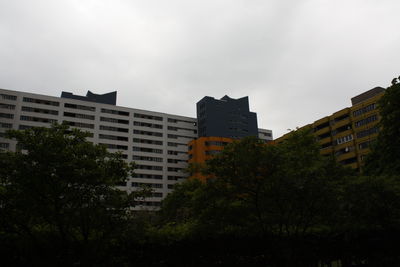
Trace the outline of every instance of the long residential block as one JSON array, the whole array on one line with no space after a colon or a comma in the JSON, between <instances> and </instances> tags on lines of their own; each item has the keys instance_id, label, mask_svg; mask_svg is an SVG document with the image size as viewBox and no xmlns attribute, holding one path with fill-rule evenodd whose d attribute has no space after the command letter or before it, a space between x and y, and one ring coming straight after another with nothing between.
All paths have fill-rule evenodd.
<instances>
[{"instance_id":1,"label":"long residential block","mask_svg":"<svg viewBox=\"0 0 400 267\"><path fill-rule=\"evenodd\" d=\"M26 129L37 126L47 127L56 122L60 123L65 122L72 127L81 129L90 133L89 141L98 144L103 144L112 152L121 151L124 158L128 161L135 161L136 165L135 176L131 178L121 187L128 191L135 190L144 184L154 189L153 197L140 204L147 206L158 206L161 200L172 190L175 183L185 179L188 175L183 171L187 166L188 157L187 152L187 143L197 137L197 130L196 119L188 117L117 106L113 104L101 103L103 102L114 103L109 101L102 101L98 94L95 102L88 93L88 98L84 97L79 98L67 93L63 92L63 97L55 97L0 89L0 148L15 151L17 142L4 138L4 132L8 129Z\"/></svg>"},{"instance_id":2,"label":"long residential block","mask_svg":"<svg viewBox=\"0 0 400 267\"><path fill-rule=\"evenodd\" d=\"M302 127L307 127L312 128L315 135L321 146L321 154L325 156L329 156L333 155L339 163L357 170L361 171L366 156L370 151L370 145L377 137L379 130L379 125L380 117L378 107L378 102L385 92L385 88L377 87L351 98L352 106L340 110L329 116L324 117L312 123ZM289 133L275 140L278 143L286 140L290 134Z\"/></svg>"}]
</instances>

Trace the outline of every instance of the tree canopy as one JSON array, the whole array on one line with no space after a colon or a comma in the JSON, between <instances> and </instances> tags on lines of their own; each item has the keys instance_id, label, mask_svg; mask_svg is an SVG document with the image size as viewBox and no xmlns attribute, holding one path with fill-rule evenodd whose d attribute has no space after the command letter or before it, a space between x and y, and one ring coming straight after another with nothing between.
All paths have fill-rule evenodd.
<instances>
[{"instance_id":1,"label":"tree canopy","mask_svg":"<svg viewBox=\"0 0 400 267\"><path fill-rule=\"evenodd\" d=\"M400 99L400 83L393 83L393 85L386 89L386 91L378 103L379 112L381 117L380 125L380 131L377 140L373 146L370 155L368 155L365 167L365 172L369 174L377 174L400 175Z\"/></svg>"},{"instance_id":2,"label":"tree canopy","mask_svg":"<svg viewBox=\"0 0 400 267\"><path fill-rule=\"evenodd\" d=\"M195 179L180 184L175 191L166 197L161 210L161 220L158 233L174 244L185 244L197 253L185 252L190 259L208 259L212 262L223 262L227 264L257 264L271 266L310 266L317 264L335 262L344 266L353 266L354 263L387 266L391 266L399 260L393 245L400 233L399 225L400 215L400 181L398 177L374 176L363 176L338 164L334 158L325 157L320 154L320 147L310 129L304 128L293 132L285 142L277 145L266 145L254 138L245 138L226 146L224 150L206 163L204 174L210 177L205 184ZM209 241L215 244L210 248Z\"/></svg>"},{"instance_id":3,"label":"tree canopy","mask_svg":"<svg viewBox=\"0 0 400 267\"><path fill-rule=\"evenodd\" d=\"M123 230L124 223L129 217L136 195L130 195L123 191L119 190L116 186L125 181L132 172L134 166L126 163L120 155L107 152L105 147L86 141L87 133L74 129L70 129L65 125L54 125L50 128L34 128L23 131L10 131L7 136L16 140L19 148L17 152L0 152L0 233L2 244L6 246L9 256L23 254L23 250L28 251L31 259L52 255L52 260L58 260L64 264L77 262L81 264L99 262L102 258L95 255L102 253Z\"/></svg>"}]
</instances>

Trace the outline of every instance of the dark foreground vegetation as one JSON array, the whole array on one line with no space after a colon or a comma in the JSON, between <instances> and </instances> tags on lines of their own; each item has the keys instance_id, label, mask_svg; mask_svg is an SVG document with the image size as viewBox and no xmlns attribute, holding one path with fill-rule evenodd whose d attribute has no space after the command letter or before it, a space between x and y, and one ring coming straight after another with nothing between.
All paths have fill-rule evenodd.
<instances>
[{"instance_id":1,"label":"dark foreground vegetation","mask_svg":"<svg viewBox=\"0 0 400 267\"><path fill-rule=\"evenodd\" d=\"M206 183L193 179L180 184L165 200L160 212L133 211L130 207L150 192L146 189L129 194L118 190L115 186L126 180L135 166L126 164L120 155L108 153L105 148L85 141L86 134L63 125L56 125L49 129L41 128L10 132L9 136L18 140L20 153L0 152L0 266L305 266L400 266L398 243L400 236L400 89L397 83L389 88L380 103L383 128L368 160L362 175L337 164L334 159L321 157L314 136L307 130L295 131L286 143L265 146L255 139L248 138L227 146L223 152L208 162L202 171L213 177Z\"/></svg>"}]
</instances>

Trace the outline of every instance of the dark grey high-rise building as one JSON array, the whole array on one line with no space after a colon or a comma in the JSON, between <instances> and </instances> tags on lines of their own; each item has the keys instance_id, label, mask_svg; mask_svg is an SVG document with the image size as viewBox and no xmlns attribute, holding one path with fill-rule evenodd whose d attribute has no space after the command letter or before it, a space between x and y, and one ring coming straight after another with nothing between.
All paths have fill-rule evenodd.
<instances>
[{"instance_id":1,"label":"dark grey high-rise building","mask_svg":"<svg viewBox=\"0 0 400 267\"><path fill-rule=\"evenodd\" d=\"M249 111L249 104L248 97L244 97L237 99L230 98L226 95L219 100L208 96L207 96L200 100L197 104L198 133L199 137L216 136L220 137L239 138L250 136L258 136L257 114Z\"/></svg>"}]
</instances>

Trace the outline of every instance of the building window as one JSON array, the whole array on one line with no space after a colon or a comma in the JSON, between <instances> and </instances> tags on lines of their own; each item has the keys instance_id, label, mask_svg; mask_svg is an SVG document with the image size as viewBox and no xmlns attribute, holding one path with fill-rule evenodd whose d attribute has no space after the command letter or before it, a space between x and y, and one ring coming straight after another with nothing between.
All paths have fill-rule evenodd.
<instances>
[{"instance_id":1,"label":"building window","mask_svg":"<svg viewBox=\"0 0 400 267\"><path fill-rule=\"evenodd\" d=\"M146 170L150 170L161 171L163 170L163 167L162 166L146 165L136 165L136 169Z\"/></svg>"},{"instance_id":2,"label":"building window","mask_svg":"<svg viewBox=\"0 0 400 267\"><path fill-rule=\"evenodd\" d=\"M38 108L23 106L21 108L22 111L29 112L40 113L45 114L58 115L58 111L54 110L53 110Z\"/></svg>"},{"instance_id":3,"label":"building window","mask_svg":"<svg viewBox=\"0 0 400 267\"><path fill-rule=\"evenodd\" d=\"M155 132L146 131L138 130L133 130L133 133L138 135L142 135L153 136L162 137L163 135L163 133Z\"/></svg>"},{"instance_id":4,"label":"building window","mask_svg":"<svg viewBox=\"0 0 400 267\"><path fill-rule=\"evenodd\" d=\"M354 151L354 147L352 146L348 146L350 147L346 147L339 150L335 152L335 156L339 156L343 154L350 153L348 152Z\"/></svg>"},{"instance_id":5,"label":"building window","mask_svg":"<svg viewBox=\"0 0 400 267\"><path fill-rule=\"evenodd\" d=\"M133 142L136 143L142 143L156 145L163 145L163 141L153 140L145 139L133 138Z\"/></svg>"},{"instance_id":6,"label":"building window","mask_svg":"<svg viewBox=\"0 0 400 267\"><path fill-rule=\"evenodd\" d=\"M0 128L12 129L10 128L12 128L12 124L10 123L4 123L0 122Z\"/></svg>"},{"instance_id":7,"label":"building window","mask_svg":"<svg viewBox=\"0 0 400 267\"><path fill-rule=\"evenodd\" d=\"M4 94L0 94L1 99L6 100L15 100L13 101L17 100L17 96L13 95Z\"/></svg>"},{"instance_id":8,"label":"building window","mask_svg":"<svg viewBox=\"0 0 400 267\"><path fill-rule=\"evenodd\" d=\"M370 111L374 110L376 108L376 104L374 103L372 104L371 104L367 106L357 110L353 111L353 115L354 117L359 116Z\"/></svg>"},{"instance_id":9,"label":"building window","mask_svg":"<svg viewBox=\"0 0 400 267\"><path fill-rule=\"evenodd\" d=\"M334 123L344 120L349 118L349 114L344 114L344 115L334 118Z\"/></svg>"},{"instance_id":10,"label":"building window","mask_svg":"<svg viewBox=\"0 0 400 267\"><path fill-rule=\"evenodd\" d=\"M72 117L82 119L90 120L94 120L95 118L95 116L94 115L80 114L78 113L64 112L64 116L67 117Z\"/></svg>"},{"instance_id":11,"label":"building window","mask_svg":"<svg viewBox=\"0 0 400 267\"><path fill-rule=\"evenodd\" d=\"M136 201L133 203L137 206L141 206L154 207L159 207L161 206L161 202L153 201Z\"/></svg>"},{"instance_id":12,"label":"building window","mask_svg":"<svg viewBox=\"0 0 400 267\"><path fill-rule=\"evenodd\" d=\"M134 121L134 125L137 126L152 128L161 129L163 128L163 126L159 124L146 123L144 122Z\"/></svg>"},{"instance_id":13,"label":"building window","mask_svg":"<svg viewBox=\"0 0 400 267\"><path fill-rule=\"evenodd\" d=\"M127 120L118 119L105 117L100 117L100 121L103 121L112 123L125 124L129 124L129 121Z\"/></svg>"},{"instance_id":14,"label":"building window","mask_svg":"<svg viewBox=\"0 0 400 267\"><path fill-rule=\"evenodd\" d=\"M321 149L324 149L332 146L332 142L326 142L328 143L321 144Z\"/></svg>"},{"instance_id":15,"label":"building window","mask_svg":"<svg viewBox=\"0 0 400 267\"><path fill-rule=\"evenodd\" d=\"M356 134L357 138L363 138L363 137L371 135L379 132L379 128L378 127L374 127L372 128L358 132Z\"/></svg>"},{"instance_id":16,"label":"building window","mask_svg":"<svg viewBox=\"0 0 400 267\"><path fill-rule=\"evenodd\" d=\"M163 184L155 183L144 183L136 182L132 182L132 187L142 187L159 188L163 188Z\"/></svg>"},{"instance_id":17,"label":"building window","mask_svg":"<svg viewBox=\"0 0 400 267\"><path fill-rule=\"evenodd\" d=\"M144 152L151 153L162 154L163 152L163 150L159 149L148 148L144 147L133 147L133 151Z\"/></svg>"},{"instance_id":18,"label":"building window","mask_svg":"<svg viewBox=\"0 0 400 267\"><path fill-rule=\"evenodd\" d=\"M373 115L364 119L360 120L356 122L355 123L355 127L359 127L367 124L377 120L378 118L377 114Z\"/></svg>"},{"instance_id":19,"label":"building window","mask_svg":"<svg viewBox=\"0 0 400 267\"><path fill-rule=\"evenodd\" d=\"M168 176L168 180L175 180L176 181L180 179L185 179L185 177L181 176Z\"/></svg>"},{"instance_id":20,"label":"building window","mask_svg":"<svg viewBox=\"0 0 400 267\"><path fill-rule=\"evenodd\" d=\"M162 162L163 162L163 158L157 157L141 156L134 155L132 158L134 160L145 161Z\"/></svg>"},{"instance_id":21,"label":"building window","mask_svg":"<svg viewBox=\"0 0 400 267\"><path fill-rule=\"evenodd\" d=\"M120 141L128 141L128 137L120 136L111 135L99 134L99 139L115 140Z\"/></svg>"},{"instance_id":22,"label":"building window","mask_svg":"<svg viewBox=\"0 0 400 267\"><path fill-rule=\"evenodd\" d=\"M168 155L174 155L185 154L186 156L187 152L182 151L178 151L168 150Z\"/></svg>"},{"instance_id":23,"label":"building window","mask_svg":"<svg viewBox=\"0 0 400 267\"><path fill-rule=\"evenodd\" d=\"M72 127L82 128L93 129L94 129L94 124L83 123L79 122L66 121L62 121L66 124Z\"/></svg>"},{"instance_id":24,"label":"building window","mask_svg":"<svg viewBox=\"0 0 400 267\"><path fill-rule=\"evenodd\" d=\"M19 125L18 129L20 130L24 130L33 128L34 126L23 125Z\"/></svg>"},{"instance_id":25,"label":"building window","mask_svg":"<svg viewBox=\"0 0 400 267\"><path fill-rule=\"evenodd\" d=\"M9 149L9 143L0 143L0 149Z\"/></svg>"},{"instance_id":26,"label":"building window","mask_svg":"<svg viewBox=\"0 0 400 267\"><path fill-rule=\"evenodd\" d=\"M151 195L151 197L158 198L162 198L163 197L163 193L159 192L152 192Z\"/></svg>"},{"instance_id":27,"label":"building window","mask_svg":"<svg viewBox=\"0 0 400 267\"><path fill-rule=\"evenodd\" d=\"M109 109L102 108L101 111L103 113L113 114L118 115L125 116L129 116L130 113L125 111L121 111Z\"/></svg>"},{"instance_id":28,"label":"building window","mask_svg":"<svg viewBox=\"0 0 400 267\"><path fill-rule=\"evenodd\" d=\"M59 102L52 101L39 99L24 97L23 98L23 102L26 102L39 104L55 106L59 106Z\"/></svg>"},{"instance_id":29,"label":"building window","mask_svg":"<svg viewBox=\"0 0 400 267\"><path fill-rule=\"evenodd\" d=\"M316 132L322 129L330 126L330 123L328 122L324 122L326 123L323 123L319 125L315 126L314 131L315 132Z\"/></svg>"},{"instance_id":30,"label":"building window","mask_svg":"<svg viewBox=\"0 0 400 267\"><path fill-rule=\"evenodd\" d=\"M205 144L207 146L224 146L228 144L228 142L214 141L206 141Z\"/></svg>"},{"instance_id":31,"label":"building window","mask_svg":"<svg viewBox=\"0 0 400 267\"><path fill-rule=\"evenodd\" d=\"M351 133L350 135L344 136L337 139L336 141L338 145L348 142L349 142L353 140L353 136Z\"/></svg>"},{"instance_id":32,"label":"building window","mask_svg":"<svg viewBox=\"0 0 400 267\"><path fill-rule=\"evenodd\" d=\"M133 177L135 178L150 179L155 179L162 180L163 176L161 175L150 174L146 174L136 173L136 171Z\"/></svg>"},{"instance_id":33,"label":"building window","mask_svg":"<svg viewBox=\"0 0 400 267\"><path fill-rule=\"evenodd\" d=\"M0 118L14 119L12 118L14 118L14 114L2 113L0 113Z\"/></svg>"},{"instance_id":34,"label":"building window","mask_svg":"<svg viewBox=\"0 0 400 267\"><path fill-rule=\"evenodd\" d=\"M167 137L171 139L186 138L192 140L194 139L194 137L179 135L172 134L168 134Z\"/></svg>"},{"instance_id":35,"label":"building window","mask_svg":"<svg viewBox=\"0 0 400 267\"><path fill-rule=\"evenodd\" d=\"M144 114L135 113L134 116L136 118L140 118L152 120L163 121L163 118L159 116L156 116Z\"/></svg>"},{"instance_id":36,"label":"building window","mask_svg":"<svg viewBox=\"0 0 400 267\"><path fill-rule=\"evenodd\" d=\"M28 116L21 115L20 118L20 120L26 121L30 121L46 123L57 123L57 120L53 119L43 118Z\"/></svg>"},{"instance_id":37,"label":"building window","mask_svg":"<svg viewBox=\"0 0 400 267\"><path fill-rule=\"evenodd\" d=\"M167 161L168 163L172 163L177 164L181 162L185 162L186 164L187 160L179 159L168 159Z\"/></svg>"},{"instance_id":38,"label":"building window","mask_svg":"<svg viewBox=\"0 0 400 267\"><path fill-rule=\"evenodd\" d=\"M168 166L168 171L171 172L182 172L183 170L183 168L169 167Z\"/></svg>"},{"instance_id":39,"label":"building window","mask_svg":"<svg viewBox=\"0 0 400 267\"><path fill-rule=\"evenodd\" d=\"M2 109L15 110L15 105L6 104L0 103L0 108Z\"/></svg>"},{"instance_id":40,"label":"building window","mask_svg":"<svg viewBox=\"0 0 400 267\"><path fill-rule=\"evenodd\" d=\"M168 142L168 146L174 147L181 146L186 146L187 144L172 142Z\"/></svg>"},{"instance_id":41,"label":"building window","mask_svg":"<svg viewBox=\"0 0 400 267\"><path fill-rule=\"evenodd\" d=\"M173 123L187 123L187 124L196 126L196 122L194 121L190 121L178 119L168 118L168 122Z\"/></svg>"},{"instance_id":42,"label":"building window","mask_svg":"<svg viewBox=\"0 0 400 267\"><path fill-rule=\"evenodd\" d=\"M96 110L95 107L80 105L70 103L66 103L65 102L64 107L73 109L77 109L90 111L94 111Z\"/></svg>"},{"instance_id":43,"label":"building window","mask_svg":"<svg viewBox=\"0 0 400 267\"><path fill-rule=\"evenodd\" d=\"M126 128L121 128L117 127L109 126L100 125L100 130L112 131L119 132L123 132L127 133L130 131Z\"/></svg>"},{"instance_id":44,"label":"building window","mask_svg":"<svg viewBox=\"0 0 400 267\"><path fill-rule=\"evenodd\" d=\"M168 128L167 129L171 131L179 131L177 130L185 131L193 133L197 133L197 131L192 129L185 128L179 127L168 126Z\"/></svg>"}]
</instances>

